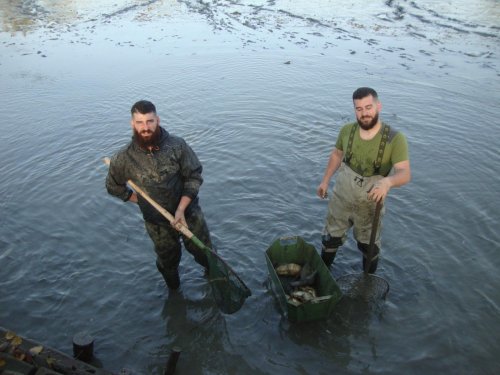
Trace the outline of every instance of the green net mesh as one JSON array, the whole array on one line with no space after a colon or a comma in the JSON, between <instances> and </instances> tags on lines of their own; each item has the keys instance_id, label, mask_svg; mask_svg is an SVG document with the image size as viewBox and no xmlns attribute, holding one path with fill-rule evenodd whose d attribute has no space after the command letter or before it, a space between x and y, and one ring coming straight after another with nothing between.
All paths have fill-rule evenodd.
<instances>
[{"instance_id":1,"label":"green net mesh","mask_svg":"<svg viewBox=\"0 0 500 375\"><path fill-rule=\"evenodd\" d=\"M227 314L231 314L239 310L243 305L245 301L251 294L250 290L248 288L232 269L218 255L212 251L208 251L207 255L209 266L209 281L214 298L217 305L222 312Z\"/></svg>"}]
</instances>

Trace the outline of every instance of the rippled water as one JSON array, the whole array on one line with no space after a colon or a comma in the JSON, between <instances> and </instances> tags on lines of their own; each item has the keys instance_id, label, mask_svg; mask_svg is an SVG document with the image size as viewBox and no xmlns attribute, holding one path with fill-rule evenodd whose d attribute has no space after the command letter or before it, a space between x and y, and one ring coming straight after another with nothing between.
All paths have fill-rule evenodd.
<instances>
[{"instance_id":1,"label":"rippled water","mask_svg":"<svg viewBox=\"0 0 500 375\"><path fill-rule=\"evenodd\" d=\"M184 374L281 374L380 373L389 374L496 373L500 346L495 328L500 322L498 204L499 126L499 2L495 0L465 1L378 1L369 3L344 1L52 1L2 1L0 44L1 165L0 198L0 325L70 354L73 334L86 329L96 336L95 353L105 368L117 371L125 367L142 374L162 374L171 346L182 347L177 372ZM392 285L387 302L379 309L343 305L327 321L295 326L282 317L269 287L264 251L278 236L299 235L318 248L327 205L314 195L341 124L353 119L351 92L360 85L374 86L381 96L384 120L404 132L409 139L413 177L411 184L390 193L383 233L383 252L378 273ZM181 263L182 293L169 295L154 265L153 249L137 209L107 195L103 185L107 167L100 161L129 140L128 110L131 104L142 97L156 102L163 125L192 144L205 168L200 199L219 253L245 281L254 294L236 315L221 315L215 307L205 277L187 253ZM359 252L350 240L339 254L333 276L360 271Z\"/></svg>"}]
</instances>

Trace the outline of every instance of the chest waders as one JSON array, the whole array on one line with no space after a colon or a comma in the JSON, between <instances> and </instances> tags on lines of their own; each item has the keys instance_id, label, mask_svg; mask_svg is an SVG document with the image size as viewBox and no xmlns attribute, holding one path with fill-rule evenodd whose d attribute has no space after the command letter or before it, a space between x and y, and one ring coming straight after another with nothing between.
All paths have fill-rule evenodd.
<instances>
[{"instance_id":1,"label":"chest waders","mask_svg":"<svg viewBox=\"0 0 500 375\"><path fill-rule=\"evenodd\" d=\"M379 173L390 130L389 125L383 124L382 135L374 165L374 176L362 176L351 169L349 163L352 156L352 144L359 125L354 125L351 130L347 147L343 161L338 171L332 196L329 202L329 208L324 233L322 237L322 248L321 257L328 268L332 265L338 249L345 241L347 237L347 232L352 226L354 237L357 242L358 249L363 252L363 270L366 265L366 256L368 251L370 239L373 215L376 203L368 199L368 190L378 181L383 178ZM369 272L374 273L377 267L380 244L380 234L381 226L378 226L372 261Z\"/></svg>"},{"instance_id":2,"label":"chest waders","mask_svg":"<svg viewBox=\"0 0 500 375\"><path fill-rule=\"evenodd\" d=\"M169 289L175 290L179 288L180 282L178 267L182 256L181 239L185 249L193 256L195 261L206 269L208 269L208 262L207 257L204 252L200 249L191 241L186 241L177 230L176 230L168 223L152 223L145 220L145 227L150 237L154 244L154 249L157 257L156 262L156 266L163 277ZM198 205L184 215L190 229L197 234L203 242L211 245L210 233L203 214Z\"/></svg>"}]
</instances>

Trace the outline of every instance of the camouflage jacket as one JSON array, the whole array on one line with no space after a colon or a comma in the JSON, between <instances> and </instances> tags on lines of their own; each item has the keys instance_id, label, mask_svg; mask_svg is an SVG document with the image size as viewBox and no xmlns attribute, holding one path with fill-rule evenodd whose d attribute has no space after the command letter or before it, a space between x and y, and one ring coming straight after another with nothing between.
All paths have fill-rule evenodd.
<instances>
[{"instance_id":1,"label":"camouflage jacket","mask_svg":"<svg viewBox=\"0 0 500 375\"><path fill-rule=\"evenodd\" d=\"M159 204L173 215L182 196L188 196L193 200L184 213L189 216L190 211L198 205L198 192L203 181L202 176L202 165L194 152L182 138L171 135L165 129L161 128L160 141L157 148L151 152L140 148L133 138L131 142L112 157L106 180L107 192L127 202L132 192L126 185L126 181L130 180L139 186ZM141 197L138 195L138 203L145 220L154 223L167 221L157 210Z\"/></svg>"}]
</instances>

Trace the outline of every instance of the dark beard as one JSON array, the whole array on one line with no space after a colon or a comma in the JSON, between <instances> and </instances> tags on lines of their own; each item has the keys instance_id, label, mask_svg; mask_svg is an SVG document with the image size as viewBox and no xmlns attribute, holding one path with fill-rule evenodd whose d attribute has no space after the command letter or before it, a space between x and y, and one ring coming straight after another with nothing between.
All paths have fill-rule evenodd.
<instances>
[{"instance_id":1,"label":"dark beard","mask_svg":"<svg viewBox=\"0 0 500 375\"><path fill-rule=\"evenodd\" d=\"M364 130L369 130L373 128L378 122L379 118L379 114L377 113L369 123L367 124L362 123L359 119L357 121L360 127Z\"/></svg>"},{"instance_id":2,"label":"dark beard","mask_svg":"<svg viewBox=\"0 0 500 375\"><path fill-rule=\"evenodd\" d=\"M143 149L148 149L156 147L158 145L160 137L160 128L158 125L154 132L150 132L144 133L143 131L140 135L135 129L133 130L134 134L134 138L137 144Z\"/></svg>"}]
</instances>

